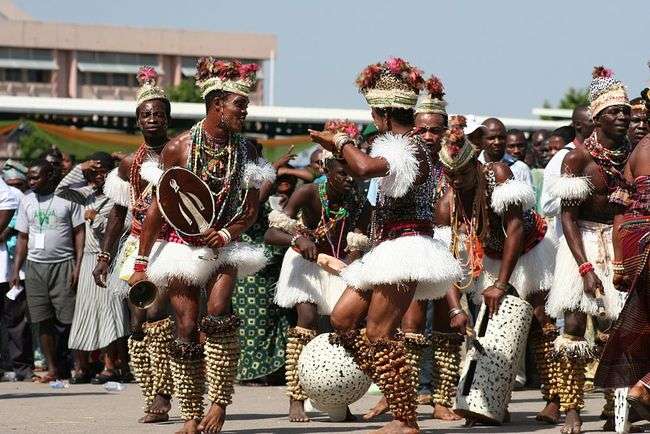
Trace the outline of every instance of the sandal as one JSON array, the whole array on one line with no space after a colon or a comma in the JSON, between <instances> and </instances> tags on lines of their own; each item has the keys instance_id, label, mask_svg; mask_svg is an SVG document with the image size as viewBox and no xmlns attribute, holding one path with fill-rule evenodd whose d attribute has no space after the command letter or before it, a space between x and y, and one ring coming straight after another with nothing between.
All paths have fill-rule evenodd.
<instances>
[{"instance_id":1,"label":"sandal","mask_svg":"<svg viewBox=\"0 0 650 434\"><path fill-rule=\"evenodd\" d=\"M84 373L80 374L76 370L71 377L69 381L69 384L89 384L91 381L91 377L89 373L88 374Z\"/></svg>"},{"instance_id":2,"label":"sandal","mask_svg":"<svg viewBox=\"0 0 650 434\"><path fill-rule=\"evenodd\" d=\"M115 381L119 382L121 380L121 376L114 370L104 370L93 377L90 381L91 384L96 385L102 385L110 381ZM109 373L108 375L104 373Z\"/></svg>"},{"instance_id":3,"label":"sandal","mask_svg":"<svg viewBox=\"0 0 650 434\"><path fill-rule=\"evenodd\" d=\"M56 381L57 377L52 375L46 374L42 376L36 376L32 377L32 382L37 382L42 384L46 384L52 381Z\"/></svg>"}]
</instances>

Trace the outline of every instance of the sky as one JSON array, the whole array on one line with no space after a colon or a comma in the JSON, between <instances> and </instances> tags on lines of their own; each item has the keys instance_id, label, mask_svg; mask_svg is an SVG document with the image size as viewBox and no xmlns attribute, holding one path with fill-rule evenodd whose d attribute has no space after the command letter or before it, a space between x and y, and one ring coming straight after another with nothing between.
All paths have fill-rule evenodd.
<instances>
[{"instance_id":1,"label":"sky","mask_svg":"<svg viewBox=\"0 0 650 434\"><path fill-rule=\"evenodd\" d=\"M407 1L353 0L251 0L243 1L199 0L138 2L133 0L90 1L86 0L14 0L16 4L38 20L220 31L234 31L276 34L278 41L274 104L284 106L364 108L365 102L354 86L355 77L364 66L391 56L403 57L430 74L438 75L445 85L450 112L532 118L531 109L548 100L555 106L569 87L587 87L593 66L603 64L611 68L628 87L633 98L650 83L650 27L646 24L650 13L650 0L607 1L603 0L454 0Z\"/></svg>"}]
</instances>

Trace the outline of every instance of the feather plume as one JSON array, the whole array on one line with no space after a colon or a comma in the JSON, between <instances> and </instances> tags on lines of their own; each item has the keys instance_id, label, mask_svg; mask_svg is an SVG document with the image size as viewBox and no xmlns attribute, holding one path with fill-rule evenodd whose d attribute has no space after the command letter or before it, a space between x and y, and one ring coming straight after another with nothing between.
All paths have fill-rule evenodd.
<instances>
[{"instance_id":1,"label":"feather plume","mask_svg":"<svg viewBox=\"0 0 650 434\"><path fill-rule=\"evenodd\" d=\"M138 82L141 86L147 83L154 85L158 82L158 74L154 68L150 66L144 66L140 67L137 73L137 78Z\"/></svg>"},{"instance_id":2,"label":"feather plume","mask_svg":"<svg viewBox=\"0 0 650 434\"><path fill-rule=\"evenodd\" d=\"M601 65L602 66L597 66L593 68L592 77L595 78L608 78L613 77L613 70L606 68L605 67Z\"/></svg>"},{"instance_id":3,"label":"feather plume","mask_svg":"<svg viewBox=\"0 0 650 434\"><path fill-rule=\"evenodd\" d=\"M432 75L425 83L426 90L433 98L437 98L442 99L445 95L443 83L441 81L438 77Z\"/></svg>"}]
</instances>

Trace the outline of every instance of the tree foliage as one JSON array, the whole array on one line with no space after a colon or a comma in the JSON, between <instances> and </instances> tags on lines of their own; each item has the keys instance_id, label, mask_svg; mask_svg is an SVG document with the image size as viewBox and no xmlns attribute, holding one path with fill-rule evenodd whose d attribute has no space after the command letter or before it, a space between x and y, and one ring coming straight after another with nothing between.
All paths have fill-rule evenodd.
<instances>
[{"instance_id":1,"label":"tree foliage","mask_svg":"<svg viewBox=\"0 0 650 434\"><path fill-rule=\"evenodd\" d=\"M564 109L568 109L572 110L579 106L589 106L588 92L587 89L583 89L570 87L565 93L561 100L560 100L558 108Z\"/></svg>"},{"instance_id":2,"label":"tree foliage","mask_svg":"<svg viewBox=\"0 0 650 434\"><path fill-rule=\"evenodd\" d=\"M167 94L171 101L180 102L190 102L199 103L204 101L197 87L193 78L187 78L182 80L179 84L175 86L171 86L167 88Z\"/></svg>"},{"instance_id":3,"label":"tree foliage","mask_svg":"<svg viewBox=\"0 0 650 434\"><path fill-rule=\"evenodd\" d=\"M46 150L50 149L51 145L50 141L37 132L33 127L29 127L29 131L19 137L19 148L21 157L26 160L33 160L39 157Z\"/></svg>"}]
</instances>

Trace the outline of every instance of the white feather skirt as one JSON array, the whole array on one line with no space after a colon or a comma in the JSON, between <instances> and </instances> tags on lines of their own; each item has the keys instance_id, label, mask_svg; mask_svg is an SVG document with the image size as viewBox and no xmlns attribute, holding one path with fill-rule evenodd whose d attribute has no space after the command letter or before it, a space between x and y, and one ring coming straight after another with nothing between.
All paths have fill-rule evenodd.
<instances>
[{"instance_id":1,"label":"white feather skirt","mask_svg":"<svg viewBox=\"0 0 650 434\"><path fill-rule=\"evenodd\" d=\"M591 315L597 315L597 305L595 299L586 295L584 291L583 279L580 275L576 261L569 248L566 240L563 236L560 240L556 260L555 277L546 304L546 312L554 318L558 318L568 311L579 311ZM616 318L621 310L618 301L618 293L612 283L612 261L614 257L612 239L612 226L593 222L579 221L578 225L581 231L583 244L587 260L593 264L596 274L603 283L605 293L603 299L608 318Z\"/></svg>"},{"instance_id":2,"label":"white feather skirt","mask_svg":"<svg viewBox=\"0 0 650 434\"><path fill-rule=\"evenodd\" d=\"M216 251L207 247L199 247L165 241L157 241L152 249L147 274L151 281L160 288L166 288L170 279L178 279L186 284L200 288L204 288L221 266L229 265L237 268L237 278L245 277L256 273L265 267L267 263L267 259L264 253L264 249L245 242L232 242Z\"/></svg>"},{"instance_id":3,"label":"white feather skirt","mask_svg":"<svg viewBox=\"0 0 650 434\"><path fill-rule=\"evenodd\" d=\"M533 248L519 258L511 275L509 282L517 291L519 297L525 300L532 294L550 290L553 282L556 255L557 249L551 231L547 231L545 237ZM502 260L485 256L483 260L483 271L477 280L472 295L474 302L479 306L482 302L482 291L497 281Z\"/></svg>"},{"instance_id":4,"label":"white feather skirt","mask_svg":"<svg viewBox=\"0 0 650 434\"><path fill-rule=\"evenodd\" d=\"M371 290L375 285L405 283L411 281L418 281L414 298L420 300L442 298L453 283L461 279L463 274L460 264L451 254L447 246L443 241L426 236L417 235L400 237L392 240L384 241L374 247L361 258L355 261L341 271L341 276L349 286L362 290Z\"/></svg>"},{"instance_id":5,"label":"white feather skirt","mask_svg":"<svg viewBox=\"0 0 650 434\"><path fill-rule=\"evenodd\" d=\"M293 248L289 248L285 253L279 278L277 283L274 303L281 307L291 308L300 303L314 303L317 307L320 315L330 315L333 309L346 287L345 282L341 278L326 271L316 264L303 258L300 253L296 252Z\"/></svg>"}]
</instances>

